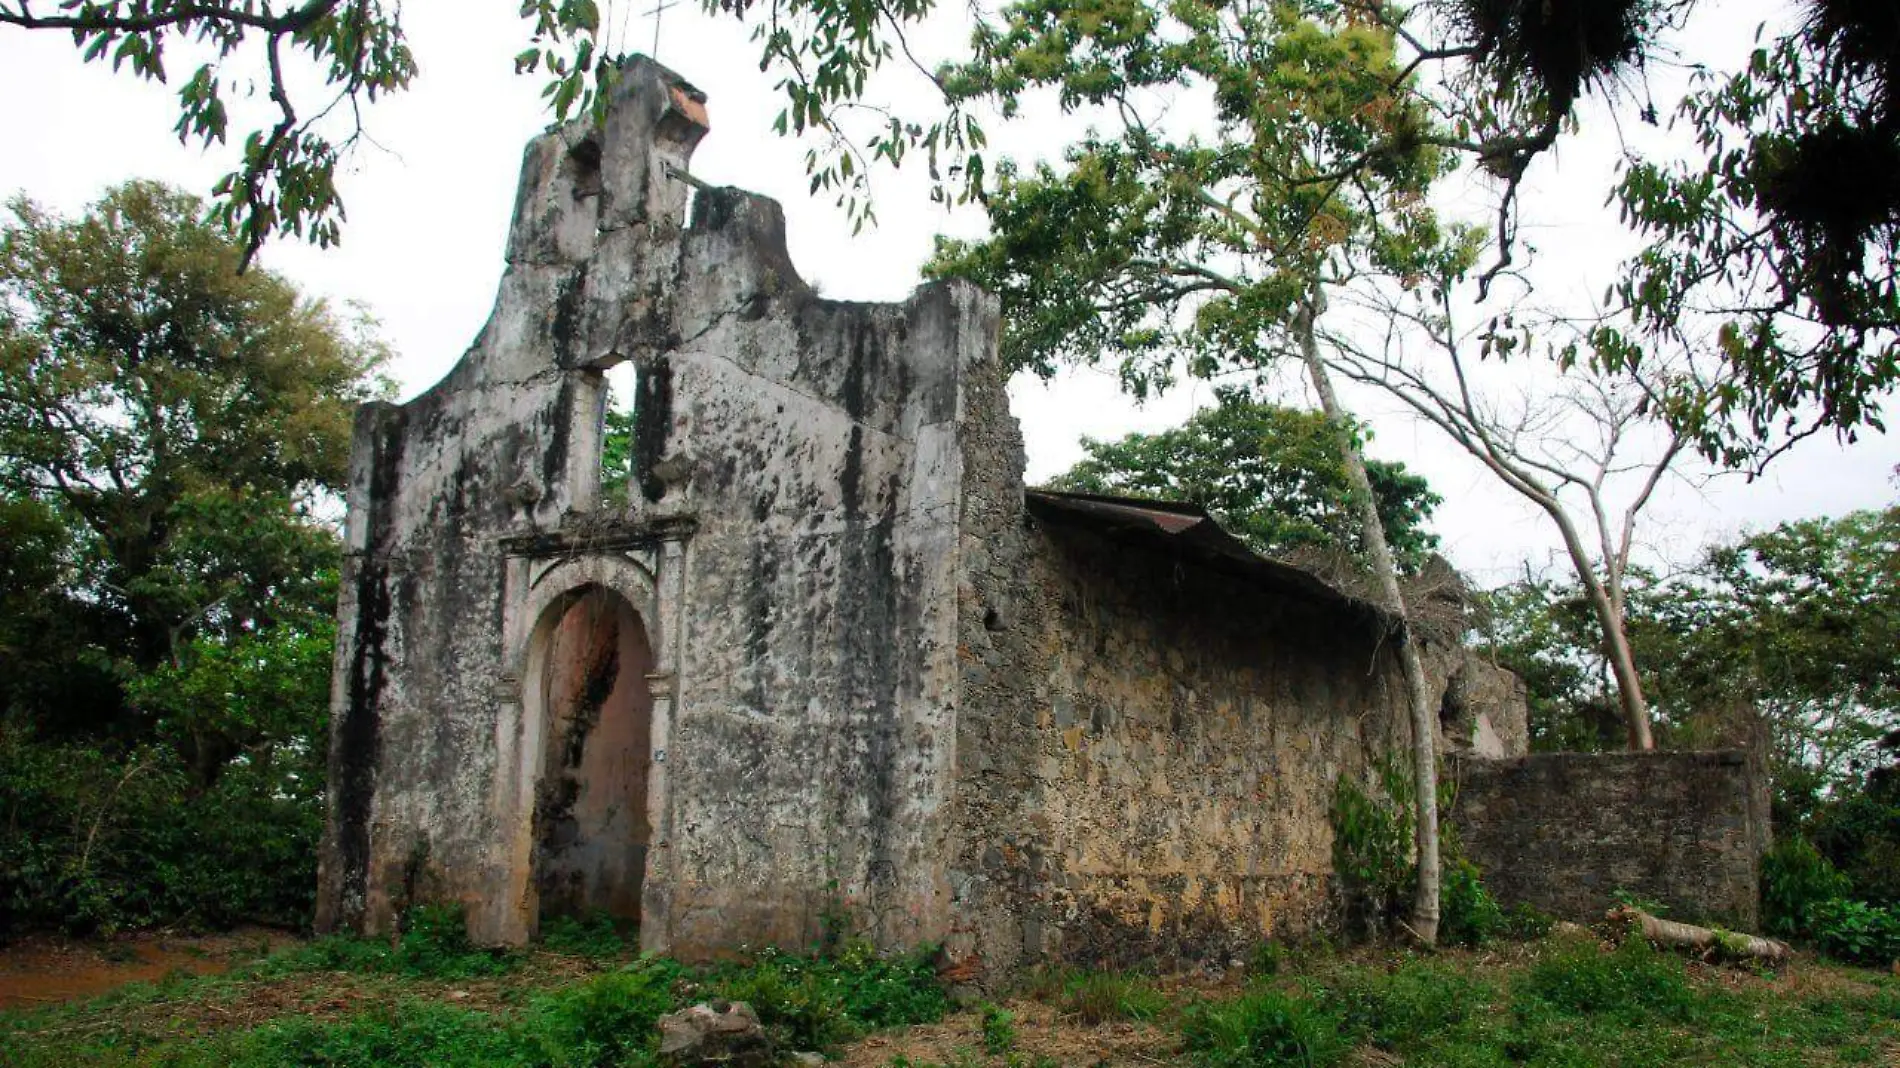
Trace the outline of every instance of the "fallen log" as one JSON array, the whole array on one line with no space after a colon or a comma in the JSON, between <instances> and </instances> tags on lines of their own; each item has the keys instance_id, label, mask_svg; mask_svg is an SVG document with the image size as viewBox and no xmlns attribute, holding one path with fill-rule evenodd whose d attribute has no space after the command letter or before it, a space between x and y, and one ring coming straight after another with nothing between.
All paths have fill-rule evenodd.
<instances>
[{"instance_id":1,"label":"fallen log","mask_svg":"<svg viewBox=\"0 0 1900 1068\"><path fill-rule=\"evenodd\" d=\"M1793 949L1787 944L1775 939L1667 920L1630 906L1619 906L1610 910L1607 917L1613 924L1637 930L1654 945L1689 951L1706 960L1750 960L1772 965L1783 965L1792 959Z\"/></svg>"}]
</instances>

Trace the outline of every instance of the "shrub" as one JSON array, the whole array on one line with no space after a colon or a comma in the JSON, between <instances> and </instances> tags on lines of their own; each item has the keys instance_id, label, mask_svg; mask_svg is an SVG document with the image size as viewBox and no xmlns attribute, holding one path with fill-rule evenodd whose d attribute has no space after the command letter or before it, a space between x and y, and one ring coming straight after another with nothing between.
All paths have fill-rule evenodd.
<instances>
[{"instance_id":1,"label":"shrub","mask_svg":"<svg viewBox=\"0 0 1900 1068\"><path fill-rule=\"evenodd\" d=\"M1270 1068L1286 1064L1322 1068L1340 1063L1349 1051L1342 1020L1305 999L1270 989L1256 989L1233 1001L1198 1004L1187 1013L1182 1026L1187 1052L1202 1068Z\"/></svg>"},{"instance_id":2,"label":"shrub","mask_svg":"<svg viewBox=\"0 0 1900 1068\"><path fill-rule=\"evenodd\" d=\"M268 767L233 766L207 791L193 791L179 756L165 747L113 748L40 742L0 722L0 842L0 935L36 928L61 928L78 935L165 923L219 927L247 919L296 927L307 923L314 895L316 849L322 822L320 797L313 788L292 795Z\"/></svg>"},{"instance_id":3,"label":"shrub","mask_svg":"<svg viewBox=\"0 0 1900 1068\"><path fill-rule=\"evenodd\" d=\"M679 1007L678 985L683 971L670 961L648 959L578 985L534 999L529 1005L523 1029L546 1063L554 1068L589 1068L645 1064L653 1059L658 1043L657 1019Z\"/></svg>"},{"instance_id":4,"label":"shrub","mask_svg":"<svg viewBox=\"0 0 1900 1068\"><path fill-rule=\"evenodd\" d=\"M1409 906L1416 884L1412 773L1394 758L1378 766L1376 786L1369 792L1345 776L1336 781L1331 821L1334 833L1333 861L1343 891L1347 927L1358 934L1378 935ZM1439 896L1440 915L1439 940L1449 945L1480 945L1504 931L1504 912L1482 883L1479 868L1465 857L1454 826L1443 820L1439 826L1440 877ZM1441 778L1438 798L1441 811L1450 809L1453 784Z\"/></svg>"},{"instance_id":5,"label":"shrub","mask_svg":"<svg viewBox=\"0 0 1900 1068\"><path fill-rule=\"evenodd\" d=\"M467 938L465 917L461 905L433 904L415 907L405 914L395 956L396 970L413 977L448 979L463 979L502 974L512 969L518 962L516 955L507 951L476 946Z\"/></svg>"},{"instance_id":6,"label":"shrub","mask_svg":"<svg viewBox=\"0 0 1900 1068\"><path fill-rule=\"evenodd\" d=\"M620 957L629 951L629 946L612 916L602 911L596 911L584 917L558 916L547 919L541 924L540 939L543 948L553 952L599 960Z\"/></svg>"},{"instance_id":7,"label":"shrub","mask_svg":"<svg viewBox=\"0 0 1900 1068\"><path fill-rule=\"evenodd\" d=\"M1900 959L1900 913L1857 901L1834 899L1813 904L1809 910L1811 938L1823 953L1845 962L1877 966L1885 966Z\"/></svg>"},{"instance_id":8,"label":"shrub","mask_svg":"<svg viewBox=\"0 0 1900 1068\"><path fill-rule=\"evenodd\" d=\"M1076 1017L1082 1022L1091 1026L1115 1020L1146 1022L1158 1019L1168 1011L1170 1004L1165 994L1145 979L1120 973L1091 971L1052 972L1043 980L1047 989L1044 996L1062 1012Z\"/></svg>"},{"instance_id":9,"label":"shrub","mask_svg":"<svg viewBox=\"0 0 1900 1068\"><path fill-rule=\"evenodd\" d=\"M847 1012L842 992L806 958L769 951L741 970L730 973L715 984L719 996L751 1005L780 1049L819 1051L831 1049L858 1036L860 1029Z\"/></svg>"},{"instance_id":10,"label":"shrub","mask_svg":"<svg viewBox=\"0 0 1900 1068\"><path fill-rule=\"evenodd\" d=\"M981 1026L985 1052L993 1056L1001 1055L1013 1049L1016 1039L1013 1014L992 1003L985 1003L981 1009Z\"/></svg>"},{"instance_id":11,"label":"shrub","mask_svg":"<svg viewBox=\"0 0 1900 1068\"><path fill-rule=\"evenodd\" d=\"M1807 937L1811 930L1813 909L1821 903L1850 896L1849 881L1804 837L1791 835L1778 840L1763 858L1761 896L1764 923L1770 933L1787 937Z\"/></svg>"},{"instance_id":12,"label":"shrub","mask_svg":"<svg viewBox=\"0 0 1900 1068\"><path fill-rule=\"evenodd\" d=\"M1334 834L1333 861L1345 895L1348 924L1365 933L1374 933L1409 900L1413 883L1413 821L1406 801L1410 796L1410 775L1395 761L1388 761L1380 770L1379 788L1369 793L1344 775L1336 783L1331 819Z\"/></svg>"},{"instance_id":13,"label":"shrub","mask_svg":"<svg viewBox=\"0 0 1900 1068\"><path fill-rule=\"evenodd\" d=\"M1500 933L1503 937L1524 941L1534 941L1547 937L1555 926L1554 918L1529 904L1520 902L1505 913Z\"/></svg>"},{"instance_id":14,"label":"shrub","mask_svg":"<svg viewBox=\"0 0 1900 1068\"><path fill-rule=\"evenodd\" d=\"M1285 946L1280 941L1264 940L1255 945L1249 957L1247 968L1248 975L1258 977L1270 977L1278 974L1288 962L1289 954Z\"/></svg>"},{"instance_id":15,"label":"shrub","mask_svg":"<svg viewBox=\"0 0 1900 1068\"><path fill-rule=\"evenodd\" d=\"M840 988L848 1015L870 1030L932 1022L941 1019L951 1005L946 991L937 976L935 947L923 947L903 954L883 955L866 941L848 942L836 956L820 958L825 976Z\"/></svg>"},{"instance_id":16,"label":"shrub","mask_svg":"<svg viewBox=\"0 0 1900 1068\"><path fill-rule=\"evenodd\" d=\"M1505 912L1482 884L1478 867L1456 852L1448 850L1444 854L1441 868L1439 940L1442 944L1475 946L1484 944L1500 934L1506 926Z\"/></svg>"},{"instance_id":17,"label":"shrub","mask_svg":"<svg viewBox=\"0 0 1900 1068\"><path fill-rule=\"evenodd\" d=\"M720 996L750 1004L783 1048L824 1051L870 1030L939 1020L949 1007L948 997L935 973L932 950L924 949L897 956L884 956L867 942L847 943L837 955L807 957L773 950L762 953L746 965L721 969L708 978L710 987Z\"/></svg>"},{"instance_id":18,"label":"shrub","mask_svg":"<svg viewBox=\"0 0 1900 1068\"><path fill-rule=\"evenodd\" d=\"M1412 1039L1456 1026L1484 1008L1495 993L1491 986L1421 960L1412 958L1390 973L1356 969L1340 972L1315 993L1340 1012L1347 1027L1384 1050L1391 1050Z\"/></svg>"}]
</instances>

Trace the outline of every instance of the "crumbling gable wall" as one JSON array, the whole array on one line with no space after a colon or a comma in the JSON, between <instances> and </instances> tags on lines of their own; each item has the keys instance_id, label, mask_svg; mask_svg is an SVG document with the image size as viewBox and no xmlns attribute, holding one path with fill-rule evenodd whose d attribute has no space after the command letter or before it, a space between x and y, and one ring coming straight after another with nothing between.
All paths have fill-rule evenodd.
<instances>
[{"instance_id":1,"label":"crumbling gable wall","mask_svg":"<svg viewBox=\"0 0 1900 1068\"><path fill-rule=\"evenodd\" d=\"M669 763L677 784L670 804L671 856L663 881L670 945L804 944L816 937L825 911L847 910L881 943L910 944L941 937L949 915L942 860L957 684L955 652L959 390L967 376L992 370L997 311L992 300L966 284L929 285L904 305L860 305L818 300L783 259L783 219L776 204L723 191L702 195L687 243L682 304L716 310L682 321L679 345L641 367L643 378L670 383L670 420L657 452L682 474L678 483L644 487L635 516L685 513L698 517L685 562L688 628Z\"/></svg>"},{"instance_id":2,"label":"crumbling gable wall","mask_svg":"<svg viewBox=\"0 0 1900 1068\"><path fill-rule=\"evenodd\" d=\"M694 191L680 175L707 122L702 97L670 72L639 58L625 65L602 124L562 126L529 146L496 310L474 346L444 382L406 405L369 405L357 422L335 691L330 811L321 860L318 927L386 931L406 904L422 898L462 902L476 939L515 943L533 934L557 751L575 742L548 707L546 649L569 607L605 592L629 605L643 630L645 710L646 780L646 860L640 914L642 945L692 956L746 944L803 941L840 901L858 908L885 942L937 938L947 924L941 853L956 678L954 640L959 389L969 365L993 361L996 311L991 299L960 283L929 286L901 306L820 301L791 270L778 205L734 190ZM634 502L603 510L598 473L605 368L626 359L639 367Z\"/></svg>"}]
</instances>

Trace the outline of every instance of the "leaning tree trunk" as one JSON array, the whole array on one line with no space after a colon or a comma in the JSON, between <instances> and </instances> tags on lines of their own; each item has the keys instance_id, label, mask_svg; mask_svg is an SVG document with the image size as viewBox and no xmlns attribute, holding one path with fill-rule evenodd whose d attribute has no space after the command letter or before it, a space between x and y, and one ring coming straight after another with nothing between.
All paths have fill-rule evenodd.
<instances>
[{"instance_id":1,"label":"leaning tree trunk","mask_svg":"<svg viewBox=\"0 0 1900 1068\"><path fill-rule=\"evenodd\" d=\"M1551 496L1538 502L1555 521L1603 635L1604 652L1617 682L1619 705L1624 721L1629 749L1638 751L1654 749L1648 708L1634 660L1624 619L1609 591L1594 576L1594 569L1575 526ZM1605 559L1606 569L1616 566L1614 561Z\"/></svg>"},{"instance_id":2,"label":"leaning tree trunk","mask_svg":"<svg viewBox=\"0 0 1900 1068\"><path fill-rule=\"evenodd\" d=\"M1439 863L1435 724L1428 683L1411 631L1409 615L1363 457L1352 436L1352 430L1322 360L1313 324L1323 297L1318 296L1297 310L1294 321L1302 358L1324 414L1337 435L1343 464L1359 511L1365 544L1385 609L1396 619L1394 635L1406 687L1412 729L1415 786L1417 875L1411 927L1415 936L1426 945L1435 945L1439 922L1440 867Z\"/></svg>"}]
</instances>

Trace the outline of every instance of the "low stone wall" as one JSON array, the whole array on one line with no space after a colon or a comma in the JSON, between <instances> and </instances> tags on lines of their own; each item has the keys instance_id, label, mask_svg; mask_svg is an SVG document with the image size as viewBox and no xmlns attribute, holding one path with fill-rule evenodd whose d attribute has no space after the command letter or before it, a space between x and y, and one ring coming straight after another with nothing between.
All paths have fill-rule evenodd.
<instances>
[{"instance_id":1,"label":"low stone wall","mask_svg":"<svg viewBox=\"0 0 1900 1068\"><path fill-rule=\"evenodd\" d=\"M1602 917L1619 891L1668 906L1670 917L1752 931L1757 926L1760 859L1769 839L1765 781L1742 751L1589 754L1540 754L1514 760L1460 759L1453 764L1457 793L1450 813L1467 855L1481 868L1486 885L1503 904L1527 903L1558 918L1587 922Z\"/></svg>"}]
</instances>

